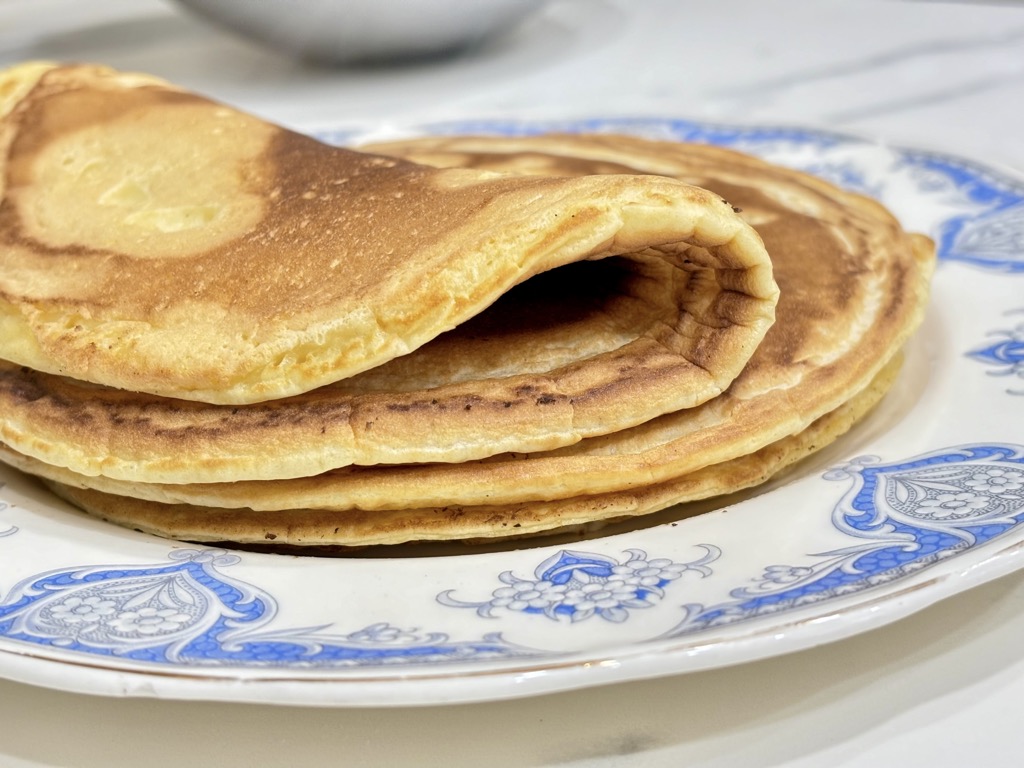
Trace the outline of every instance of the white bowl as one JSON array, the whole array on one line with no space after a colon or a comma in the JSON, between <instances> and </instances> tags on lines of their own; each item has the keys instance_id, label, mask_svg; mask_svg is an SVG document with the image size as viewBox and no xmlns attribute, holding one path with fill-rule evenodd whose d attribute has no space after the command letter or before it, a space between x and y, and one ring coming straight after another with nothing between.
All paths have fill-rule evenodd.
<instances>
[{"instance_id":1,"label":"white bowl","mask_svg":"<svg viewBox=\"0 0 1024 768\"><path fill-rule=\"evenodd\" d=\"M431 56L465 48L513 25L542 4L544 0L350 0L177 0L183 5L212 22L258 42L301 58L335 63L368 60L404 59Z\"/></svg>"}]
</instances>

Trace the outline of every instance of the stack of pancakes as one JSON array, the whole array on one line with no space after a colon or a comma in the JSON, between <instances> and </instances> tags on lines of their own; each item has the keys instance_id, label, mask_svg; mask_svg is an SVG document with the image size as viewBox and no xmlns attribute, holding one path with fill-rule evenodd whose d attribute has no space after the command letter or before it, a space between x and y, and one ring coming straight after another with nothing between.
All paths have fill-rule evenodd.
<instances>
[{"instance_id":1,"label":"stack of pancakes","mask_svg":"<svg viewBox=\"0 0 1024 768\"><path fill-rule=\"evenodd\" d=\"M906 233L881 205L808 176L726 150L614 136L422 139L354 150L328 146L149 77L94 67L32 63L0 73L0 460L43 479L56 493L91 514L143 531L190 541L354 546L525 535L627 517L755 485L842 434L879 400L896 376L900 349L922 318L934 256L930 240Z\"/></svg>"}]
</instances>

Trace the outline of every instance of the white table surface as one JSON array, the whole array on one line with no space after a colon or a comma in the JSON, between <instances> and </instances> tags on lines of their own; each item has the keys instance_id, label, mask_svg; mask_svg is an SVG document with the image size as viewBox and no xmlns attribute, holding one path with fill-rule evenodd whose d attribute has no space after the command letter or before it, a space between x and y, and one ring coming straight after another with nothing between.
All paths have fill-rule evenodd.
<instances>
[{"instance_id":1,"label":"white table surface","mask_svg":"<svg viewBox=\"0 0 1024 768\"><path fill-rule=\"evenodd\" d=\"M32 58L90 61L150 72L296 128L370 124L384 131L410 123L466 116L566 117L596 115L671 116L729 122L797 124L855 133L888 142L949 152L1024 172L1024 4L759 0L720 0L702 3L667 0L558 0L508 35L451 59L381 68L329 69L307 67L217 32L168 4L145 0L0 0L0 65ZM898 623L830 645L743 666L528 699L444 707L373 709L329 709L91 697L0 680L0 766L316 766L659 766L1012 766L1024 764L1024 735L1017 716L1024 693L1024 574L1012 575L945 601Z\"/></svg>"}]
</instances>

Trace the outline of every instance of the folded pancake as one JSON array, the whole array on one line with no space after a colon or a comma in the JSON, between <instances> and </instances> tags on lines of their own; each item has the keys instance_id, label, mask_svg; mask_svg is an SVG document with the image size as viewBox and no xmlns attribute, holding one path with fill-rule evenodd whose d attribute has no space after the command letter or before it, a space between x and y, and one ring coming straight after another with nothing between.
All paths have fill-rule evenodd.
<instances>
[{"instance_id":1,"label":"folded pancake","mask_svg":"<svg viewBox=\"0 0 1024 768\"><path fill-rule=\"evenodd\" d=\"M784 438L747 455L650 486L550 501L378 511L305 509L261 511L163 503L132 498L86 487L70 472L54 469L0 447L2 459L29 472L41 474L53 492L76 506L104 520L144 532L178 540L286 547L360 547L418 542L458 540L473 543L487 540L520 538L558 531L599 530L603 525L662 510L673 505L732 494L761 484L831 443L862 419L890 388L902 363L899 354L863 389L836 410L822 416L800 433Z\"/></svg>"},{"instance_id":2,"label":"folded pancake","mask_svg":"<svg viewBox=\"0 0 1024 768\"><path fill-rule=\"evenodd\" d=\"M725 385L695 386L715 366L702 355L723 353L707 342L716 331L711 326L680 345L667 318L686 324L694 318L692 311L681 312L686 288L651 261L643 272L636 261L611 258L552 270L513 289L487 310L410 354L343 381L287 398L244 406L205 404L98 386L0 361L0 438L29 455L85 473L148 482L208 482L304 476L351 464L463 461L502 452L548 450L653 418L664 411L695 406ZM696 355L678 353L693 342ZM736 325L718 329L717 334L732 334Z\"/></svg>"},{"instance_id":3,"label":"folded pancake","mask_svg":"<svg viewBox=\"0 0 1024 768\"><path fill-rule=\"evenodd\" d=\"M780 290L776 322L727 392L700 406L664 415L641 425L551 451L501 454L477 461L341 468L314 476L275 481L169 484L132 482L100 477L47 475L60 481L120 496L114 501L83 492L74 497L82 504L127 522L134 507L150 526L159 503L221 509L218 526L260 519L263 532L279 512L291 530L303 529L302 539L344 543L351 530L335 520L378 520L399 540L404 519L412 537L423 535L421 522L428 519L432 538L442 537L446 524L452 538L487 535L476 528L472 534L455 522L468 508L499 522L498 510L532 510L534 529L620 516L634 509L646 512L693 495L672 489L680 483L689 488L695 472L709 468L698 485L720 494L760 480L806 449L768 448L796 435L795 445L823 446L853 409L890 380L883 373L923 318L934 261L934 246L926 237L906 233L882 205L811 177L726 150L608 136L553 136L512 139L459 138L425 139L382 149L426 161L544 173L666 173L698 183L731 200L760 231L772 254ZM208 513L183 507L174 514L213 520ZM436 510L455 510L447 524ZM214 538L235 538L224 529ZM821 431L807 432L821 418ZM757 454L739 465L729 463ZM496 521L494 533L507 527Z\"/></svg>"},{"instance_id":4,"label":"folded pancake","mask_svg":"<svg viewBox=\"0 0 1024 768\"><path fill-rule=\"evenodd\" d=\"M232 449L242 446L243 457L219 478L280 476L296 469L246 468L247 457L268 451L255 424L305 419L312 409L336 411L306 430L336 429L329 442L351 443L333 463L425 460L377 452L378 413L429 412L433 398L481 412L523 400L528 434L556 408L537 416L538 400L560 405L561 445L580 438L573 414L622 368L652 366L660 375L634 378L639 413L622 413L622 426L714 397L735 377L771 323L777 292L767 254L755 231L716 195L670 179L650 177L527 178L466 169L441 169L327 145L149 77L92 66L29 64L0 74L0 359L41 372L159 397L226 405L223 409L195 409L155 400L132 401L145 415L119 414L117 395L109 395L113 412L96 431L112 430L109 451L78 434L66 438L100 466L74 465L83 472L104 471L121 461L123 476L153 479L120 452L126 442L163 455L188 449L194 461L231 464ZM556 267L617 256L627 297L597 297L606 332L618 337L537 362L537 370L510 370L511 379L430 396L415 394L370 405L370 416L333 394L257 413L243 426L204 443L198 435L234 412L231 407L293 396L374 369L474 317L519 283ZM5 422L4 438L48 461L62 462L62 435L37 434L33 441L15 433L40 426L16 415ZM591 421L617 430L618 408L600 406ZM435 420L408 417L394 431L430 432ZM478 376L473 350L461 345L468 371L456 371L455 383ZM165 439L144 433L147 419ZM553 444L545 436L526 451ZM434 460L463 460L458 452ZM433 378L454 383L443 371Z\"/></svg>"}]
</instances>

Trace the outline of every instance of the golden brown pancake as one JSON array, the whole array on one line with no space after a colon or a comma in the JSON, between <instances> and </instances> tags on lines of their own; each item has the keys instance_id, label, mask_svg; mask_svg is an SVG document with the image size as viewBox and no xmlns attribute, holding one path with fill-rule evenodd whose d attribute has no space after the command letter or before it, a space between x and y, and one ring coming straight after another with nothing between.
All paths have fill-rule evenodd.
<instances>
[{"instance_id":1,"label":"golden brown pancake","mask_svg":"<svg viewBox=\"0 0 1024 768\"><path fill-rule=\"evenodd\" d=\"M313 528L337 519L386 521L389 532L423 518L422 510L482 508L497 522L496 510L532 509L540 520L543 509L577 509L571 523L629 514L629 507L645 512L679 500L672 484L690 483L698 470L709 468L701 484L717 494L743 486L747 478L767 476L794 454L781 442L797 434L795 445L824 445L823 436L839 434L845 406L879 394L878 377L919 324L927 299L935 252L928 238L907 234L881 205L810 177L725 150L646 141L623 137L574 136L527 139L429 139L386 149L434 161L558 172L671 172L726 196L757 224L774 257L776 278L781 287L776 323L726 393L700 406L662 416L642 425L552 451L502 454L481 461L344 468L309 477L263 482L152 484L63 475L59 478L123 495L120 501L101 501L109 516L112 504L128 516L137 496L141 516L152 514L148 501L227 508L215 517L224 525L261 516L233 517L231 508L247 508L274 518L281 510L320 510L283 515L295 531L310 521L301 538L314 540ZM470 534L433 511L426 515L437 539L447 524L453 538ZM747 460L751 473L733 473L731 462L755 454L761 458ZM823 431L807 432L811 425L829 414L840 414ZM80 503L99 509L100 496ZM549 524L561 526L566 518L555 516ZM616 504L592 503L616 497Z\"/></svg>"},{"instance_id":2,"label":"golden brown pancake","mask_svg":"<svg viewBox=\"0 0 1024 768\"><path fill-rule=\"evenodd\" d=\"M555 269L513 289L489 309L410 354L359 375L302 395L245 406L212 405L102 387L0 361L0 437L18 450L83 473L150 482L225 481L303 476L350 464L464 461L503 452L548 450L653 418L663 412L696 405L708 397L708 387L687 386L699 379L711 380L705 369L669 348L671 330L660 322L675 304L673 281L645 275L623 259L613 258ZM696 361L714 349L700 344Z\"/></svg>"},{"instance_id":3,"label":"golden brown pancake","mask_svg":"<svg viewBox=\"0 0 1024 768\"><path fill-rule=\"evenodd\" d=\"M64 471L56 472L38 462L11 455L9 449L0 448L5 460L45 476L47 485L60 497L101 519L148 533L185 541L311 547L359 547L417 542L458 540L473 543L483 540L512 539L585 527L590 533L602 524L647 514L678 504L734 493L760 484L837 439L866 414L889 389L900 367L899 355L880 372L867 388L796 435L786 437L753 453L661 483L619 491L549 501L377 511L305 509L260 511L159 503L104 492L80 486L79 479Z\"/></svg>"},{"instance_id":4,"label":"golden brown pancake","mask_svg":"<svg viewBox=\"0 0 1024 768\"><path fill-rule=\"evenodd\" d=\"M374 369L472 318L527 278L567 264L619 256L628 296L600 306L620 338L585 351L588 359L562 353L520 379L472 388L482 410L515 401L515 391L538 390L523 412L525 435L537 433L537 397L561 402L558 445L580 438L571 401L630 378L612 373L626 366L651 366L665 374L661 380L633 377L640 396L597 405L590 421L616 430L616 418L630 402L646 413L626 414L622 425L714 397L735 377L769 326L777 293L768 256L756 233L719 197L675 180L648 176L526 177L465 169L439 169L388 157L329 146L145 75L119 73L102 67L28 64L0 74L0 359L53 375L168 398L239 406L291 396ZM190 452L189 461L226 467L229 477L279 476L299 470L247 466L248 456L266 451L252 422L292 420L310 408L304 401L283 415L260 412L240 432L207 443L137 437L141 454ZM86 441L62 447L63 435L18 435L31 424L11 417L2 436L26 452L88 472L114 470L146 480L145 457L126 457ZM329 396L332 415L330 443L349 443L328 466L357 461L426 460L422 454L389 456L382 409L376 404L339 405ZM193 427L196 435L231 412L146 402L163 436ZM386 404L421 409L433 399L419 394L395 400L385 391ZM403 421L395 430L430 433L436 420ZM436 399L477 407L458 386ZM541 428L541 439L522 444L528 451L553 444ZM245 446L237 467L228 443ZM481 451L474 453L431 456L454 461ZM92 466L72 464L85 456L96 457Z\"/></svg>"}]
</instances>

